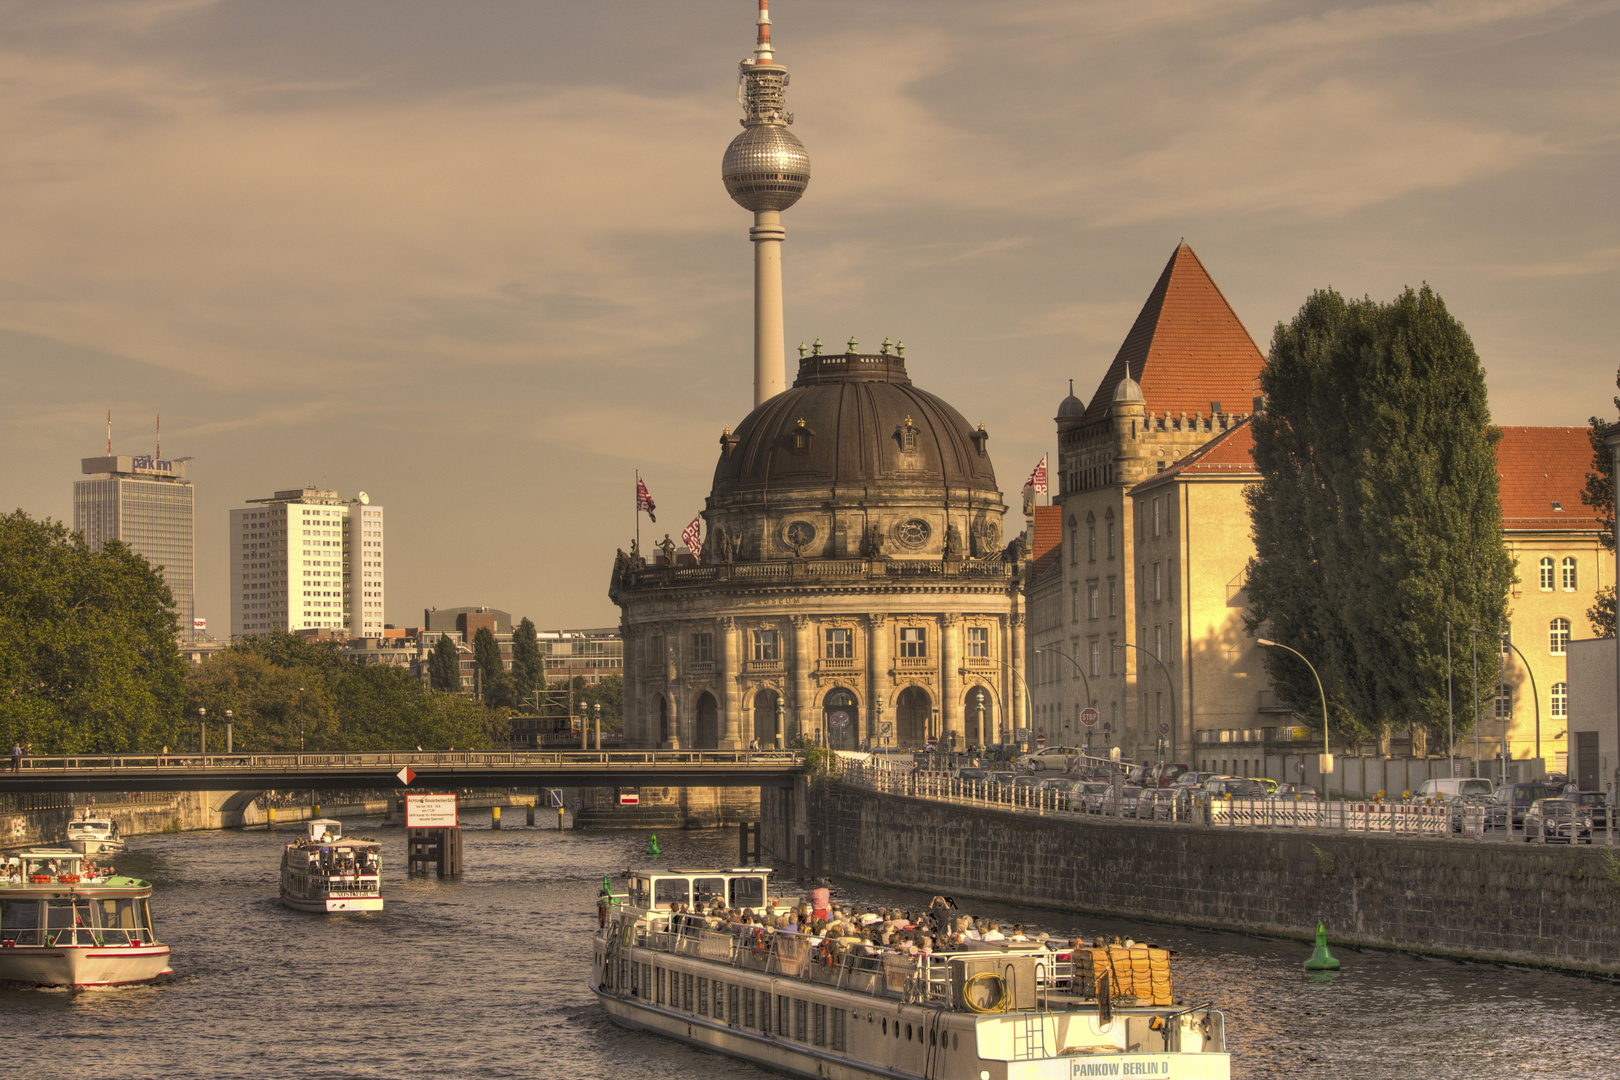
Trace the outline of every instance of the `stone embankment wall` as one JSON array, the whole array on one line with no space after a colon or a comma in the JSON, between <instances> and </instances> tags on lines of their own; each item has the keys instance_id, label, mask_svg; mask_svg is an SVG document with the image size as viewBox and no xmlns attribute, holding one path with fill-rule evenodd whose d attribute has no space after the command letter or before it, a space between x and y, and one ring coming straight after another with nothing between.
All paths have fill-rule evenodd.
<instances>
[{"instance_id":1,"label":"stone embankment wall","mask_svg":"<svg viewBox=\"0 0 1620 1080\"><path fill-rule=\"evenodd\" d=\"M1620 974L1620 861L1605 847L1559 847L1464 840L1423 840L1309 830L1229 830L1187 825L1130 824L963 807L817 780L782 799L763 799L765 841L780 856L795 853L799 835L819 846L823 870L887 885L1137 919L1308 939L1322 920L1334 941L1436 955Z\"/></svg>"}]
</instances>

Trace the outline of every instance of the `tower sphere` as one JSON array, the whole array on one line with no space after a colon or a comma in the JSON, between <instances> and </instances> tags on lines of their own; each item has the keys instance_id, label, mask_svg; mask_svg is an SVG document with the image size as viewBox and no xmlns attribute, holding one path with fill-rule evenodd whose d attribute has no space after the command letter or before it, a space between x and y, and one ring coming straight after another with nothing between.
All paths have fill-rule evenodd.
<instances>
[{"instance_id":1,"label":"tower sphere","mask_svg":"<svg viewBox=\"0 0 1620 1080\"><path fill-rule=\"evenodd\" d=\"M725 153L722 165L722 178L728 193L739 205L752 212L782 211L795 204L807 188L810 178L810 163L803 144L784 124L772 122L750 123L732 140Z\"/></svg>"}]
</instances>

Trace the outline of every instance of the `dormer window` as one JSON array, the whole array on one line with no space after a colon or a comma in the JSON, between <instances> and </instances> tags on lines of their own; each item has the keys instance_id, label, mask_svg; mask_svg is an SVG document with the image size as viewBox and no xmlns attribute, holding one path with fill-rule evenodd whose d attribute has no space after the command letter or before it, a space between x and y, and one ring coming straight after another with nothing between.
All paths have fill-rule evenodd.
<instances>
[{"instance_id":1,"label":"dormer window","mask_svg":"<svg viewBox=\"0 0 1620 1080\"><path fill-rule=\"evenodd\" d=\"M810 453L813 433L807 426L805 420L801 417L791 431L791 450L796 455L806 455Z\"/></svg>"},{"instance_id":2,"label":"dormer window","mask_svg":"<svg viewBox=\"0 0 1620 1080\"><path fill-rule=\"evenodd\" d=\"M920 430L914 424L912 418L908 415L903 424L896 432L902 452L909 453L915 453L917 449L917 438Z\"/></svg>"},{"instance_id":3,"label":"dormer window","mask_svg":"<svg viewBox=\"0 0 1620 1080\"><path fill-rule=\"evenodd\" d=\"M721 448L722 458L728 459L735 450L740 441L731 431L728 426L723 432L719 440Z\"/></svg>"}]
</instances>

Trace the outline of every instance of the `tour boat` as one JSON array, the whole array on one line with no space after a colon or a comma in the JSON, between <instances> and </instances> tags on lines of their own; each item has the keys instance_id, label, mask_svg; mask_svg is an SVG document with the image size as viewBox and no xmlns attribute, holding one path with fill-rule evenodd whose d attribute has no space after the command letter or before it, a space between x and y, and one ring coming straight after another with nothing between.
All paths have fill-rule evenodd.
<instances>
[{"instance_id":1,"label":"tour boat","mask_svg":"<svg viewBox=\"0 0 1620 1080\"><path fill-rule=\"evenodd\" d=\"M347 838L342 835L340 822L332 819L314 819L307 822L307 835L286 845L282 858L280 894L283 904L296 910L314 912L346 912L379 911L384 908L380 890L380 843L367 838Z\"/></svg>"},{"instance_id":2,"label":"tour boat","mask_svg":"<svg viewBox=\"0 0 1620 1080\"><path fill-rule=\"evenodd\" d=\"M72 850L88 855L108 854L122 852L125 848L116 823L109 817L91 817L87 809L82 817L70 821L67 828L67 844Z\"/></svg>"},{"instance_id":3,"label":"tour boat","mask_svg":"<svg viewBox=\"0 0 1620 1080\"><path fill-rule=\"evenodd\" d=\"M1029 940L970 940L919 953L879 947L857 934L832 939L707 919L691 910L707 911L717 898L731 909L774 918L789 909L769 895L769 869L740 868L725 870L626 871L624 892L610 891L607 878L600 898L590 986L614 1022L801 1077L939 1080L1071 1080L1082 1077L1152 1077L1156 1080L1230 1080L1224 1014L1207 1004L1187 1006L1173 1000L1165 951L1121 944L1088 947ZM959 915L944 897L929 915L942 923Z\"/></svg>"},{"instance_id":4,"label":"tour boat","mask_svg":"<svg viewBox=\"0 0 1620 1080\"><path fill-rule=\"evenodd\" d=\"M155 940L149 907L150 883L117 875L112 867L101 868L85 854L62 848L28 850L5 858L0 877L0 981L48 987L101 987L143 982L172 973L168 965L170 947Z\"/></svg>"}]
</instances>

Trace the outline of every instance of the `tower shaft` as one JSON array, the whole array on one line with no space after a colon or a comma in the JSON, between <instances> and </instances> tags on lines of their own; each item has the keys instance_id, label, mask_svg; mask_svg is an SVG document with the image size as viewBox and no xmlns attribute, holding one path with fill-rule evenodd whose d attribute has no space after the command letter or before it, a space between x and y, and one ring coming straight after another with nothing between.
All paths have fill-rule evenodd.
<instances>
[{"instance_id":1,"label":"tower shaft","mask_svg":"<svg viewBox=\"0 0 1620 1080\"><path fill-rule=\"evenodd\" d=\"M749 237L755 245L754 378L754 407L785 391L785 338L783 309L782 246L785 235L779 211L758 211Z\"/></svg>"}]
</instances>

